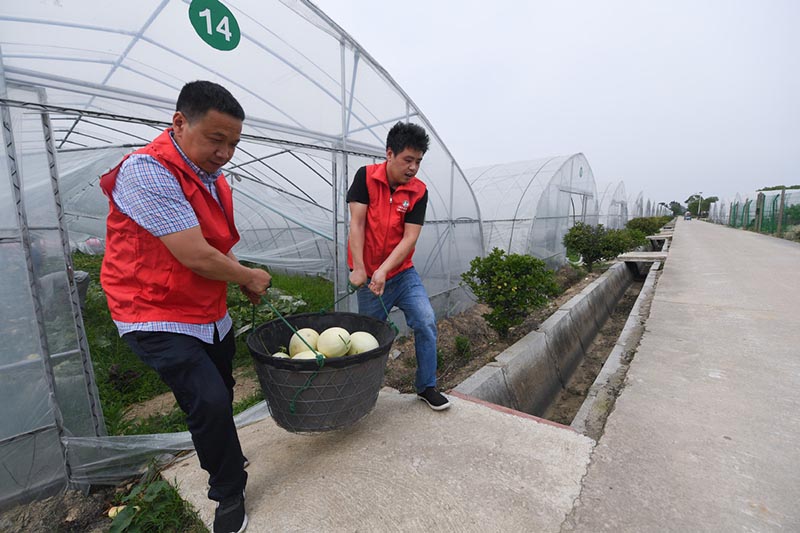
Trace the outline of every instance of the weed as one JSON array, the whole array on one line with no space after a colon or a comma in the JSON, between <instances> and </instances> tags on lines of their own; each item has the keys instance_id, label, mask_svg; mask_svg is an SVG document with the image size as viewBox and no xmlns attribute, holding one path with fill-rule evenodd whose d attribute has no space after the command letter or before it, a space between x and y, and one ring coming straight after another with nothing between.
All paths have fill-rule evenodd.
<instances>
[{"instance_id":1,"label":"weed","mask_svg":"<svg viewBox=\"0 0 800 533\"><path fill-rule=\"evenodd\" d=\"M145 435L163 433L169 433L187 431L186 416L180 408L176 408L167 413L153 415L132 421L130 421L123 427L126 431L126 435Z\"/></svg>"},{"instance_id":2,"label":"weed","mask_svg":"<svg viewBox=\"0 0 800 533\"><path fill-rule=\"evenodd\" d=\"M257 392L235 403L233 407L233 411L234 415L238 414L264 400L263 393L259 393Z\"/></svg>"},{"instance_id":3,"label":"weed","mask_svg":"<svg viewBox=\"0 0 800 533\"><path fill-rule=\"evenodd\" d=\"M470 339L464 336L459 335L454 338L455 341L454 354L456 358L461 359L465 361L469 361L472 357L472 348Z\"/></svg>"},{"instance_id":4,"label":"weed","mask_svg":"<svg viewBox=\"0 0 800 533\"><path fill-rule=\"evenodd\" d=\"M146 473L128 494L118 497L117 503L126 506L114 517L109 533L162 531L167 532L206 532L207 530L195 511L187 503L182 500L174 487L166 481L161 478L158 468L151 464Z\"/></svg>"}]
</instances>

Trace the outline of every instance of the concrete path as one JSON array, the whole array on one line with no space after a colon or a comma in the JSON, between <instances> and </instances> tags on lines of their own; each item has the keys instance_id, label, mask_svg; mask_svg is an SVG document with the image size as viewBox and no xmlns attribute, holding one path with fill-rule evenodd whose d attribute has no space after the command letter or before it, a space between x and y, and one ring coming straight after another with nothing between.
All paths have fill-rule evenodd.
<instances>
[{"instance_id":1,"label":"concrete path","mask_svg":"<svg viewBox=\"0 0 800 533\"><path fill-rule=\"evenodd\" d=\"M270 419L239 429L244 451L250 461L247 491L248 532L418 532L557 531L578 495L582 476L586 473L593 442L573 430L452 396L452 408L435 413L413 395L381 391L375 411L349 429L309 436L287 433ZM213 522L214 504L206 498L207 478L194 456L164 472L166 479L177 482L182 497L194 505L207 525Z\"/></svg>"},{"instance_id":2,"label":"concrete path","mask_svg":"<svg viewBox=\"0 0 800 533\"><path fill-rule=\"evenodd\" d=\"M659 281L642 341L628 372L626 384L594 453L577 507L563 526L563 531L663 532L800 531L800 276L800 244L702 222L679 220L664 271Z\"/></svg>"},{"instance_id":3,"label":"concrete path","mask_svg":"<svg viewBox=\"0 0 800 533\"><path fill-rule=\"evenodd\" d=\"M375 411L351 429L314 436L291 435L268 419L239 430L244 449L250 461L247 503L251 532L551 532L572 531L661 532L800 531L800 254L800 245L704 222L679 220L640 346L628 372L627 381L598 443L565 428L454 396L451 410L435 414L413 396L382 391ZM213 519L214 504L206 499L206 477L194 457L169 469L164 476L178 483L181 495L195 506L208 525Z\"/></svg>"}]
</instances>

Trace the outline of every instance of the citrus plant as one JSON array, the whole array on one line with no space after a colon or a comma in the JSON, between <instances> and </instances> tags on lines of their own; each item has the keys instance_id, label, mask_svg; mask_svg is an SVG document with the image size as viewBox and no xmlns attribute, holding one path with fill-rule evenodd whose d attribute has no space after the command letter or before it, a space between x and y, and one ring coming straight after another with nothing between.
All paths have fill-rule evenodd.
<instances>
[{"instance_id":1,"label":"citrus plant","mask_svg":"<svg viewBox=\"0 0 800 533\"><path fill-rule=\"evenodd\" d=\"M606 229L600 224L596 226L580 222L576 222L563 237L563 243L567 249L579 253L587 269L591 272L594 264L601 260L605 257L603 247L603 239L606 233Z\"/></svg>"},{"instance_id":2,"label":"citrus plant","mask_svg":"<svg viewBox=\"0 0 800 533\"><path fill-rule=\"evenodd\" d=\"M563 239L563 244L571 251L581 254L584 263L589 271L592 271L594 264L602 260L611 259L625 252L633 249L646 243L645 235L639 229L605 229L602 224L593 225L577 222L567 233Z\"/></svg>"},{"instance_id":3,"label":"citrus plant","mask_svg":"<svg viewBox=\"0 0 800 533\"><path fill-rule=\"evenodd\" d=\"M472 291L480 302L491 307L491 311L483 315L489 325L502 337L507 336L509 329L523 322L529 312L545 305L550 297L557 295L561 291L553 272L547 269L543 261L528 255L508 254L498 248L494 248L490 254L485 257L476 257L470 263L470 269L461 275L462 280Z\"/></svg>"}]
</instances>

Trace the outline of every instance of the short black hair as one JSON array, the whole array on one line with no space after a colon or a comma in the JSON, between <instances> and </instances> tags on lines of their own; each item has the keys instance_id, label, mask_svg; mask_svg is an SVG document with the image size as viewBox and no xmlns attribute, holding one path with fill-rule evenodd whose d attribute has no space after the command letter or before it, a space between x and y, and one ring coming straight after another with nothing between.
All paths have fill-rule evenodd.
<instances>
[{"instance_id":1,"label":"short black hair","mask_svg":"<svg viewBox=\"0 0 800 533\"><path fill-rule=\"evenodd\" d=\"M236 99L227 89L220 85L209 81L198 80L186 83L180 93L176 105L176 110L182 113L190 123L204 116L208 111L212 109L244 121L245 117L244 110Z\"/></svg>"},{"instance_id":2,"label":"short black hair","mask_svg":"<svg viewBox=\"0 0 800 533\"><path fill-rule=\"evenodd\" d=\"M421 151L424 155L428 150L430 141L425 129L418 125L410 123L397 122L390 130L387 136L386 145L386 149L391 149L394 154L397 155L407 148Z\"/></svg>"}]
</instances>

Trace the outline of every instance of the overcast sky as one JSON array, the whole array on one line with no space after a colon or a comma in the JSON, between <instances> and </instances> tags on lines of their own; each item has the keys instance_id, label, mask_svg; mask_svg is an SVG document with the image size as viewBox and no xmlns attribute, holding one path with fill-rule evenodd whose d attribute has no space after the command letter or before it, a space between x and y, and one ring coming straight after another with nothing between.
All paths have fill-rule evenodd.
<instances>
[{"instance_id":1,"label":"overcast sky","mask_svg":"<svg viewBox=\"0 0 800 533\"><path fill-rule=\"evenodd\" d=\"M682 201L698 191L724 199L765 186L800 184L800 0L541 1L537 0L407 0L389 3L372 0L312 0L383 66L424 113L462 168L584 152L599 183L623 179L629 195L640 190L656 202Z\"/></svg>"}]
</instances>

